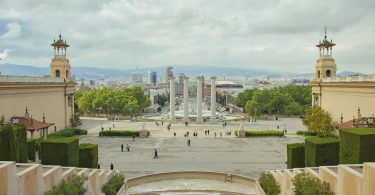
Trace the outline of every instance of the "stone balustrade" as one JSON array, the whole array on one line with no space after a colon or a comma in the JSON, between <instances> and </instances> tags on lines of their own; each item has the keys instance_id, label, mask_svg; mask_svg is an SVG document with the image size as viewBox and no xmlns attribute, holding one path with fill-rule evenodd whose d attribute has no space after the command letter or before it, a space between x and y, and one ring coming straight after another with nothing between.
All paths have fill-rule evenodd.
<instances>
[{"instance_id":1,"label":"stone balustrade","mask_svg":"<svg viewBox=\"0 0 375 195\"><path fill-rule=\"evenodd\" d=\"M67 179L71 174L84 175L88 178L87 179L84 184L84 185L87 190L86 194L94 194L102 195L101 189L104 184L116 173L116 171L92 169L71 167L66 167L47 165L18 163L6 161L0 161L0 194L13 194L26 195L30 194L41 195L50 190L57 185L63 180Z\"/></svg>"},{"instance_id":2,"label":"stone balustrade","mask_svg":"<svg viewBox=\"0 0 375 195\"><path fill-rule=\"evenodd\" d=\"M354 194L363 195L371 195L375 190L375 163L366 163L362 164L353 164L333 166L310 167L304 168L300 168L277 170L272 170L270 171L281 188L281 194L294 195L293 189L294 187L292 183L294 176L300 173L305 172L309 173L313 176L329 184L330 190L336 194L341 195L350 195Z\"/></svg>"}]
</instances>

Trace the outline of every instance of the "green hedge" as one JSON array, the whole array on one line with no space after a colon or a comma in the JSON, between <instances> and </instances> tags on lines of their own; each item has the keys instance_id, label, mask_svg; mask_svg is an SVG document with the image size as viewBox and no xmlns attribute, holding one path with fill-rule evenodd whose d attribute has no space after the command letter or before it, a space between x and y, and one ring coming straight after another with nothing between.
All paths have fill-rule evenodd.
<instances>
[{"instance_id":1,"label":"green hedge","mask_svg":"<svg viewBox=\"0 0 375 195\"><path fill-rule=\"evenodd\" d=\"M87 130L80 129L76 129L75 128L71 129L66 129L49 134L48 137L71 137L77 135L87 135Z\"/></svg>"},{"instance_id":2,"label":"green hedge","mask_svg":"<svg viewBox=\"0 0 375 195\"><path fill-rule=\"evenodd\" d=\"M300 168L305 167L305 144L303 143L295 143L293 144L287 144L287 168L289 169L296 168Z\"/></svg>"},{"instance_id":3,"label":"green hedge","mask_svg":"<svg viewBox=\"0 0 375 195\"><path fill-rule=\"evenodd\" d=\"M36 140L35 139L31 139L27 141L28 147L28 159L32 161L35 161L36 144Z\"/></svg>"},{"instance_id":4,"label":"green hedge","mask_svg":"<svg viewBox=\"0 0 375 195\"><path fill-rule=\"evenodd\" d=\"M349 128L347 129L340 129L340 164L360 164L364 162L375 162L375 128Z\"/></svg>"},{"instance_id":5,"label":"green hedge","mask_svg":"<svg viewBox=\"0 0 375 195\"><path fill-rule=\"evenodd\" d=\"M308 167L313 167L329 165L338 165L339 161L339 142L338 138L330 137L323 138L319 137L307 137L305 140L305 166Z\"/></svg>"},{"instance_id":6,"label":"green hedge","mask_svg":"<svg viewBox=\"0 0 375 195\"><path fill-rule=\"evenodd\" d=\"M86 188L85 190L84 184L87 179L87 176L80 176L73 174L71 176L70 174L66 180L63 179L60 184L56 186L50 191L45 192L44 195L83 195L87 190Z\"/></svg>"},{"instance_id":7,"label":"green hedge","mask_svg":"<svg viewBox=\"0 0 375 195\"><path fill-rule=\"evenodd\" d=\"M281 131L274 130L270 130L268 131L246 131L245 134L246 137L261 136L282 136L285 134Z\"/></svg>"},{"instance_id":8,"label":"green hedge","mask_svg":"<svg viewBox=\"0 0 375 195\"><path fill-rule=\"evenodd\" d=\"M125 178L124 177L122 174L118 173L111 177L108 181L102 188L102 192L106 195L116 195L118 191L119 191L121 187L124 183Z\"/></svg>"},{"instance_id":9,"label":"green hedge","mask_svg":"<svg viewBox=\"0 0 375 195\"><path fill-rule=\"evenodd\" d=\"M105 131L103 131L99 132L99 136L133 136L133 135L137 137L138 135L139 137L140 132L138 131L120 130L110 130L112 131L107 130Z\"/></svg>"},{"instance_id":10,"label":"green hedge","mask_svg":"<svg viewBox=\"0 0 375 195\"><path fill-rule=\"evenodd\" d=\"M79 147L79 167L90 168L97 168L98 164L98 145L96 144L80 144Z\"/></svg>"},{"instance_id":11,"label":"green hedge","mask_svg":"<svg viewBox=\"0 0 375 195\"><path fill-rule=\"evenodd\" d=\"M79 136L74 136L72 137L50 137L45 140L44 139L41 143L41 150L42 164L53 165L69 166L73 166L75 167L79 165Z\"/></svg>"},{"instance_id":12,"label":"green hedge","mask_svg":"<svg viewBox=\"0 0 375 195\"><path fill-rule=\"evenodd\" d=\"M313 131L297 131L296 133L297 135L310 136L316 136L317 134L317 132Z\"/></svg>"},{"instance_id":13,"label":"green hedge","mask_svg":"<svg viewBox=\"0 0 375 195\"><path fill-rule=\"evenodd\" d=\"M7 161L15 161L20 163L24 163L27 162L28 158L27 139L27 131L25 127L23 125L19 124L8 124L10 125L5 125L0 127L0 160Z\"/></svg>"}]
</instances>

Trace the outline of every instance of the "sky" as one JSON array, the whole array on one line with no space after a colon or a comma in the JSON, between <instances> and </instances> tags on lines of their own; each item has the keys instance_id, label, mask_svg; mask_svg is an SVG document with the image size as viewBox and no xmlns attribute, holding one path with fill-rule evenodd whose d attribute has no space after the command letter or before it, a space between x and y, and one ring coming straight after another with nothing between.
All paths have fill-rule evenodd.
<instances>
[{"instance_id":1,"label":"sky","mask_svg":"<svg viewBox=\"0 0 375 195\"><path fill-rule=\"evenodd\" d=\"M219 67L233 67L299 73L313 72L319 53L315 46L324 36L324 27L327 26L327 36L337 44L332 51L339 71L356 71L366 73L375 73L375 0L369 0L78 0L66 0L62 1L50 0L0 0L0 63L8 63L48 67L53 54L53 49L50 45L60 32L71 46L66 53L72 66L84 66L106 68L132 69L136 67L158 67L166 65L213 65Z\"/></svg>"}]
</instances>

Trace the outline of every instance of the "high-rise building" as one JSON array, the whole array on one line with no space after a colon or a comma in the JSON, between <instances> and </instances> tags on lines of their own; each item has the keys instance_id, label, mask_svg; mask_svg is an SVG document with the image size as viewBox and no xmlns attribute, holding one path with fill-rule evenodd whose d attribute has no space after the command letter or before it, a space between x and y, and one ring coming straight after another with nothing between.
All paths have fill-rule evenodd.
<instances>
[{"instance_id":1,"label":"high-rise building","mask_svg":"<svg viewBox=\"0 0 375 195\"><path fill-rule=\"evenodd\" d=\"M148 71L148 84L150 84L154 86L156 86L157 82L157 72L155 71L150 71L152 70Z\"/></svg>"},{"instance_id":2,"label":"high-rise building","mask_svg":"<svg viewBox=\"0 0 375 195\"><path fill-rule=\"evenodd\" d=\"M170 78L174 77L173 76L173 67L167 67L166 72L166 83L169 83Z\"/></svg>"}]
</instances>

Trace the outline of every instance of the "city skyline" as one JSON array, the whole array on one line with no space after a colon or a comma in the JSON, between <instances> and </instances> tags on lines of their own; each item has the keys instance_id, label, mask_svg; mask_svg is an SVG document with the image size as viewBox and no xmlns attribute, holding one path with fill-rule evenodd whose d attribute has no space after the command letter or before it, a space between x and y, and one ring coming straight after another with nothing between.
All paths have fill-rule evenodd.
<instances>
[{"instance_id":1,"label":"city skyline","mask_svg":"<svg viewBox=\"0 0 375 195\"><path fill-rule=\"evenodd\" d=\"M305 73L312 72L320 51L314 46L324 37L324 26L328 27L327 36L337 44L332 53L341 70L375 73L371 52L375 47L375 40L372 36L375 32L375 2L365 1L326 2L322 1L269 1L265 2L251 1L188 1L125 1L117 0L103 3L99 1L90 1L70 2L66 4L44 2L4 1L0 10L0 53L1 63L12 63L47 67L54 50L49 46L54 38L57 39L60 32L71 46L67 54L73 66L105 67L125 69L129 69L139 66L154 68L167 64L188 65L211 65L215 66L285 71L296 73Z\"/></svg>"}]
</instances>

